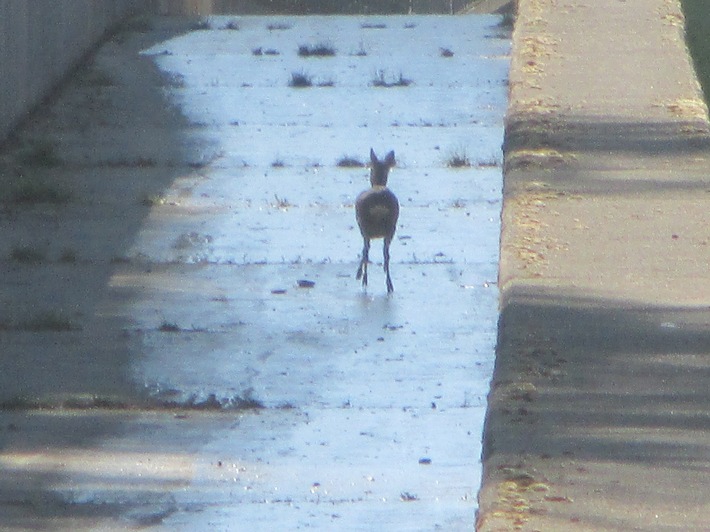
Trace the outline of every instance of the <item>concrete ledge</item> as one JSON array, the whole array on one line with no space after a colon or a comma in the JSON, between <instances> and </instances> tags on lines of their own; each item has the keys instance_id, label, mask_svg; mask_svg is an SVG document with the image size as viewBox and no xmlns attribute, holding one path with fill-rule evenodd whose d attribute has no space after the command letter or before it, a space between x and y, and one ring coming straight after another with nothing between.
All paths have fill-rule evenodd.
<instances>
[{"instance_id":1,"label":"concrete ledge","mask_svg":"<svg viewBox=\"0 0 710 532\"><path fill-rule=\"evenodd\" d=\"M710 280L707 273L710 263L710 123L684 42L682 14L678 0L521 0L514 36L509 109L506 124L505 181L500 273L501 305L498 351L484 438L484 474L477 527L481 530L621 530L704 529L710 510L710 500L705 496L710 465Z\"/></svg>"}]
</instances>

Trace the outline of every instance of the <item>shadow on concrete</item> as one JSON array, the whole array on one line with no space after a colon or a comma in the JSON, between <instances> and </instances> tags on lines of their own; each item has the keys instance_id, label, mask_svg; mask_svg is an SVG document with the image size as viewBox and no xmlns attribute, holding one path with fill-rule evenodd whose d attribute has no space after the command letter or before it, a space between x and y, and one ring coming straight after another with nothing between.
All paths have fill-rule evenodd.
<instances>
[{"instance_id":1,"label":"shadow on concrete","mask_svg":"<svg viewBox=\"0 0 710 532\"><path fill-rule=\"evenodd\" d=\"M130 361L123 334L126 324L104 307L112 297L108 283L116 267L122 263L151 209L151 202L179 176L196 170L199 150L191 145L185 132L189 125L168 103L162 91L166 81L149 58L140 56L140 51L184 30L165 26L161 31L141 32L128 27L116 34L47 104L39 108L24 128L16 132L3 157L2 178L6 192L2 206L3 237L0 246L3 274L0 344L0 401L15 407L48 404L65 396L135 397L137 392L129 374ZM19 199L14 190L40 194L43 189L68 191L70 198L67 202L44 202L41 196ZM26 156L41 143L59 159L51 164ZM36 250L37 260L22 260L17 250Z\"/></svg>"},{"instance_id":2,"label":"shadow on concrete","mask_svg":"<svg viewBox=\"0 0 710 532\"><path fill-rule=\"evenodd\" d=\"M165 79L149 57L141 57L141 50L186 31L182 26L143 28L130 22L102 45L61 89L39 108L3 148L0 172L4 192L0 206L2 284L0 291L0 521L3 529L91 529L101 520L125 514L126 506L140 500L138 512L122 525L157 524L172 505L163 474L132 474L112 467L120 455L96 449L96 442L126 433L126 423L136 418L146 392L131 376L131 354L125 332L130 325L106 303L121 305L109 283L113 273L126 262L126 254L149 214L152 201L178 177L200 169L199 154L186 135L190 125L164 98ZM42 185L71 191L71 200L57 203L19 199L11 193L26 183L36 192ZM28 148L40 142L56 151L59 161L49 164L27 157ZM13 258L13 250L29 245L42 252L42 259L28 263ZM145 444L140 440L123 452L137 453ZM168 445L155 449L156 456L171 452ZM35 316L46 316L44 321L32 321Z\"/></svg>"},{"instance_id":3,"label":"shadow on concrete","mask_svg":"<svg viewBox=\"0 0 710 532\"><path fill-rule=\"evenodd\" d=\"M710 135L704 118L684 118L678 114L677 120L645 118L631 121L624 117L598 116L569 117L553 115L548 118L537 116L531 117L522 113L507 121L504 148L506 153L522 148L529 149L551 148L563 151L631 153L642 155L692 154L710 148ZM679 109L679 112L694 113L699 112L703 109L699 108Z\"/></svg>"},{"instance_id":4,"label":"shadow on concrete","mask_svg":"<svg viewBox=\"0 0 710 532\"><path fill-rule=\"evenodd\" d=\"M706 434L710 427L710 351L710 325L707 306L680 307L575 294L554 288L511 288L507 290L500 319L496 366L489 401L483 451L487 468L514 468L531 456L536 460L574 461L570 475L584 474L587 468L598 466L604 473L595 472L604 487L574 508L577 512L594 498L600 527L603 523L605 502L621 496L629 497L629 508L673 507L675 495L670 485L664 490L665 471L672 470L690 486L697 484L698 504L702 504L703 478L710 469L710 441L701 436L687 441L693 431ZM630 478L642 486L651 476L657 484L647 490L624 487ZM622 476L619 470L630 467L639 476ZM559 505L545 511L564 513L573 511ZM534 478L553 487L559 479Z\"/></svg>"},{"instance_id":5,"label":"shadow on concrete","mask_svg":"<svg viewBox=\"0 0 710 532\"><path fill-rule=\"evenodd\" d=\"M534 182L572 193L589 193L602 196L647 193L661 194L669 190L706 191L710 185L706 161L710 148L710 133L702 120L680 120L676 122L647 120L632 121L594 116L589 117L542 119L520 119L508 123L504 145L506 172L505 185L506 193L529 188L529 183Z\"/></svg>"}]
</instances>

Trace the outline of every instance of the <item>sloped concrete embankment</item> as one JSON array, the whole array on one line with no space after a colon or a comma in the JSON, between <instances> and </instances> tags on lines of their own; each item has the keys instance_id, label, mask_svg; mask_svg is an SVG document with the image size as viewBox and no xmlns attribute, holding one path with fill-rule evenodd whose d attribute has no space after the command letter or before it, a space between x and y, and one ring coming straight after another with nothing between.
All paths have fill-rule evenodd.
<instances>
[{"instance_id":1,"label":"sloped concrete embankment","mask_svg":"<svg viewBox=\"0 0 710 532\"><path fill-rule=\"evenodd\" d=\"M141 8L144 3L139 0L114 0L92 1L57 0L50 2L0 2L0 24L2 39L0 49L0 132L0 142L6 137L14 126L38 103L95 44L108 29L130 14Z\"/></svg>"},{"instance_id":2,"label":"sloped concrete embankment","mask_svg":"<svg viewBox=\"0 0 710 532\"><path fill-rule=\"evenodd\" d=\"M484 439L484 474L478 522L478 530L658 530L706 528L710 505L705 494L710 461L710 353L710 282L707 277L710 246L710 157L707 113L684 42L683 16L677 0L618 1L614 0L520 0L514 39L505 152L506 163L500 273L501 307L497 364L493 380Z\"/></svg>"}]
</instances>

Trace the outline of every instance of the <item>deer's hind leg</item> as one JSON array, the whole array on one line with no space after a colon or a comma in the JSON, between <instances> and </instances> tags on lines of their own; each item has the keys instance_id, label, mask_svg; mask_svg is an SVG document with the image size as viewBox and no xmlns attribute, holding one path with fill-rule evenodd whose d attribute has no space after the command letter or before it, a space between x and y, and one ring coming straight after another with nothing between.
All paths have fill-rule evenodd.
<instances>
[{"instance_id":1,"label":"deer's hind leg","mask_svg":"<svg viewBox=\"0 0 710 532\"><path fill-rule=\"evenodd\" d=\"M369 255L370 241L368 238L364 238L364 244L360 263L357 271L356 278L358 280L362 278L362 285L367 287L368 277L367 272L367 268L369 260Z\"/></svg>"},{"instance_id":2,"label":"deer's hind leg","mask_svg":"<svg viewBox=\"0 0 710 532\"><path fill-rule=\"evenodd\" d=\"M390 275L389 262L390 264L390 254L389 249L391 242L391 237L389 237L384 240L383 254L384 256L384 268L386 275L386 284L388 293L394 292L393 286Z\"/></svg>"}]
</instances>

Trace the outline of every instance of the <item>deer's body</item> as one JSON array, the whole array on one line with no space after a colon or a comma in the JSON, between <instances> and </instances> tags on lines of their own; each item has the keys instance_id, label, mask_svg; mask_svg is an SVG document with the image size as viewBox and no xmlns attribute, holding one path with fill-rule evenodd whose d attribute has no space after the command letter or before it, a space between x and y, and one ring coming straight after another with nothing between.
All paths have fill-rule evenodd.
<instances>
[{"instance_id":1,"label":"deer's body","mask_svg":"<svg viewBox=\"0 0 710 532\"><path fill-rule=\"evenodd\" d=\"M389 152L383 161L379 160L371 148L371 168L370 179L372 187L364 191L356 199L356 218L364 241L364 245L360 263L357 272L356 279L362 279L363 286L367 286L367 268L369 260L370 239L384 238L384 269L386 273L386 283L388 294L394 290L390 276L389 265L390 256L389 248L395 233L399 212L399 204L395 195L386 187L388 175L390 168L395 165L394 151Z\"/></svg>"}]
</instances>

